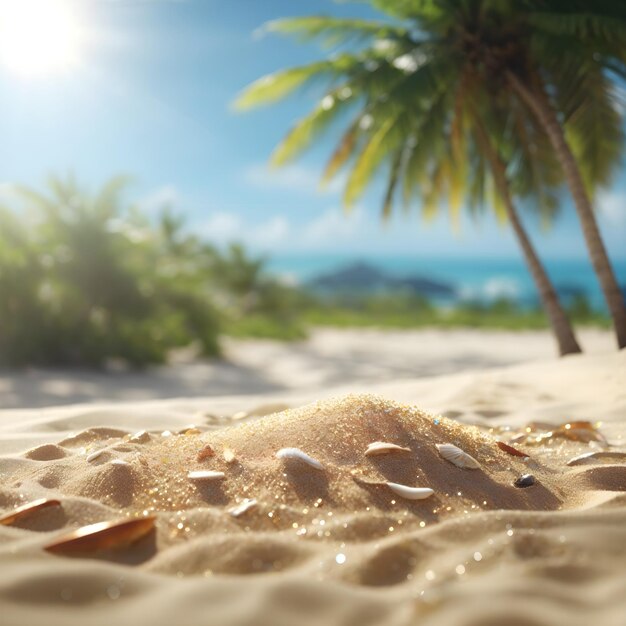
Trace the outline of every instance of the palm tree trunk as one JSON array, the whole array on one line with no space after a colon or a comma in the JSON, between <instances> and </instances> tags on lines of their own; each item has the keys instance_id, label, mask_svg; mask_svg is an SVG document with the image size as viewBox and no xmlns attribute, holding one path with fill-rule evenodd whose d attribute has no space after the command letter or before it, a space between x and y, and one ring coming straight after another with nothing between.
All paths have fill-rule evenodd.
<instances>
[{"instance_id":1,"label":"palm tree trunk","mask_svg":"<svg viewBox=\"0 0 626 626\"><path fill-rule=\"evenodd\" d=\"M497 190L504 204L506 212L523 252L524 258L539 293L541 302L549 320L561 356L582 352L568 318L560 303L557 293L521 221L513 203L508 182L506 178L504 163L494 149L488 136L480 122L474 122L478 138L488 159Z\"/></svg>"},{"instance_id":2,"label":"palm tree trunk","mask_svg":"<svg viewBox=\"0 0 626 626\"><path fill-rule=\"evenodd\" d=\"M534 114L544 129L557 155L562 167L572 195L592 264L601 286L614 326L619 349L626 347L626 306L601 237L590 200L585 189L578 165L564 135L563 129L550 102L542 88L530 89L512 72L507 72L506 77L512 89Z\"/></svg>"},{"instance_id":3,"label":"palm tree trunk","mask_svg":"<svg viewBox=\"0 0 626 626\"><path fill-rule=\"evenodd\" d=\"M508 217L522 249L524 257L540 295L541 301L548 317L557 342L560 356L582 352L575 336L569 320L561 305L556 291L534 248L511 200L510 195L505 195L501 192Z\"/></svg>"}]
</instances>

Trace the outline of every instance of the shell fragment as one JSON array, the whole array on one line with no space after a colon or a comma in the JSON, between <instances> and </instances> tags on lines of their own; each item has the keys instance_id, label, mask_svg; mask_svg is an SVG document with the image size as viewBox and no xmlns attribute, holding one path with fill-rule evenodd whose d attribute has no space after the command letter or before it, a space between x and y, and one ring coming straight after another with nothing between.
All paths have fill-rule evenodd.
<instances>
[{"instance_id":1,"label":"shell fragment","mask_svg":"<svg viewBox=\"0 0 626 626\"><path fill-rule=\"evenodd\" d=\"M221 480L225 478L225 473L220 471L207 471L201 470L199 471L190 471L187 476L190 480Z\"/></svg>"},{"instance_id":2,"label":"shell fragment","mask_svg":"<svg viewBox=\"0 0 626 626\"><path fill-rule=\"evenodd\" d=\"M446 444L436 444L437 449L441 457L460 468L469 469L477 469L481 467L477 460L456 446L448 443Z\"/></svg>"},{"instance_id":3,"label":"shell fragment","mask_svg":"<svg viewBox=\"0 0 626 626\"><path fill-rule=\"evenodd\" d=\"M369 444L365 452L365 456L373 456L384 455L392 453L401 452L411 452L411 448L404 447L391 443L377 441Z\"/></svg>"},{"instance_id":4,"label":"shell fragment","mask_svg":"<svg viewBox=\"0 0 626 626\"><path fill-rule=\"evenodd\" d=\"M239 517L257 505L257 499L244 499L243 501L229 510L230 515L234 517Z\"/></svg>"},{"instance_id":5,"label":"shell fragment","mask_svg":"<svg viewBox=\"0 0 626 626\"><path fill-rule=\"evenodd\" d=\"M608 461L626 461L626 453L618 451L596 451L594 452L590 452L574 457L567 462L567 466L574 466L584 464L591 461L607 460Z\"/></svg>"},{"instance_id":6,"label":"shell fragment","mask_svg":"<svg viewBox=\"0 0 626 626\"><path fill-rule=\"evenodd\" d=\"M93 553L103 550L123 548L137 541L153 530L156 517L152 516L114 522L107 521L93 524L79 528L71 532L45 547L48 552L59 554Z\"/></svg>"},{"instance_id":7,"label":"shell fragment","mask_svg":"<svg viewBox=\"0 0 626 626\"><path fill-rule=\"evenodd\" d=\"M293 459L298 460L313 467L318 470L324 470L323 465L318 461L297 448L283 448L276 453L276 457L283 460L289 460Z\"/></svg>"},{"instance_id":8,"label":"shell fragment","mask_svg":"<svg viewBox=\"0 0 626 626\"><path fill-rule=\"evenodd\" d=\"M55 499L40 498L16 508L6 514L0 518L0 525L9 525L42 509L52 506L60 506L60 501Z\"/></svg>"},{"instance_id":9,"label":"shell fragment","mask_svg":"<svg viewBox=\"0 0 626 626\"><path fill-rule=\"evenodd\" d=\"M396 494L403 498L411 500L418 500L425 499L433 495L434 493L433 489L429 488L421 488L413 487L391 482L386 482L387 487Z\"/></svg>"},{"instance_id":10,"label":"shell fragment","mask_svg":"<svg viewBox=\"0 0 626 626\"><path fill-rule=\"evenodd\" d=\"M86 461L90 463L97 459L103 454L105 450L104 449L100 449L90 454L86 457Z\"/></svg>"}]
</instances>

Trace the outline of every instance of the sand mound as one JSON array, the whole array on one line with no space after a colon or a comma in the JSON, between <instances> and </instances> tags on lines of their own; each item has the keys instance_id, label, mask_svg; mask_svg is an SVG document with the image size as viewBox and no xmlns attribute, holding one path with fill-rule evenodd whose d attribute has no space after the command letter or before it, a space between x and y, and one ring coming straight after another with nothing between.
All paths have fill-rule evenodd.
<instances>
[{"instance_id":1,"label":"sand mound","mask_svg":"<svg viewBox=\"0 0 626 626\"><path fill-rule=\"evenodd\" d=\"M198 574L199 570L239 574L270 570L279 571L305 559L309 552L291 541L291 537L328 543L359 542L416 531L447 519L471 517L482 511L505 510L556 511L575 499L549 465L539 461L514 457L501 450L490 432L376 397L361 395L312 404L220 430L203 432L194 429L185 434L159 433L135 435L115 429L90 429L63 440L62 446L42 446L25 454L26 458L41 457L41 449L72 450L52 465L31 465L8 482L18 488L28 480L53 495L81 497L118 511L107 516L158 514L159 545L171 546L171 552L150 566L164 573ZM410 547L393 545L366 558L363 570L349 578L362 584L390 584L406 578L419 558L418 544L412 542ZM617 473L609 466L573 472L572 486L584 480L596 490L618 490L623 481L621 469ZM436 444L452 443L480 461L480 469L460 469L439 455ZM386 486L386 482L434 489L434 495L424 500L403 499ZM367 457L364 452L372 441L384 441L408 448L411 452ZM288 447L299 448L322 464L322 471L296 459L276 459L277 450ZM190 480L187 472L201 470L224 472L224 480ZM538 481L530 489L514 488L515 478L531 471ZM231 536L251 533L274 533L279 538L247 540L242 544ZM244 499L255 499L256 505L236 518L229 511ZM183 565L194 542L198 542L196 557ZM199 460L198 453L209 446L212 453Z\"/></svg>"},{"instance_id":2,"label":"sand mound","mask_svg":"<svg viewBox=\"0 0 626 626\"><path fill-rule=\"evenodd\" d=\"M63 458L69 455L63 448L58 445L52 444L44 444L30 450L25 455L25 457L32 460L43 461L48 461Z\"/></svg>"},{"instance_id":3,"label":"sand mound","mask_svg":"<svg viewBox=\"0 0 626 626\"><path fill-rule=\"evenodd\" d=\"M126 433L107 429L91 430L73 436L71 443L92 445L55 466L54 482L48 476L50 468L32 470L31 477L45 487L56 488L62 494L83 496L134 514L144 512L180 512L215 506L228 521L227 508L248 497L258 501L256 509L242 516L247 526L256 530L293 528L310 524L322 510L335 516L368 514L369 519L384 513L410 514L408 523L432 522L481 510L508 509L557 510L562 500L552 487L552 477L539 464L512 457L499 449L494 438L483 431L372 396L353 396L342 399L309 405L222 430L202 434L131 437ZM452 443L478 459L482 466L478 471L459 468L440 457L435 444ZM426 500L413 501L401 498L384 485L388 482L433 489L435 494ZM319 461L325 468L321 472L300 461L276 459L277 450L295 446ZM410 449L410 453L368 457L363 453L372 441L387 441ZM186 475L192 470L213 470L225 473L224 481L191 481ZM532 489L515 489L514 480L531 469L540 479ZM209 444L215 454L199 461L197 453Z\"/></svg>"}]
</instances>

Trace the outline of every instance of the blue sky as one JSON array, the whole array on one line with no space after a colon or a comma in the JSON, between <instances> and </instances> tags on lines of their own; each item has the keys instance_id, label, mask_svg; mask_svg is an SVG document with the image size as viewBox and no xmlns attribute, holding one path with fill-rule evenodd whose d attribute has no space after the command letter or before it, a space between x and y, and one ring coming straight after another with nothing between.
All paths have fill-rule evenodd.
<instances>
[{"instance_id":1,"label":"blue sky","mask_svg":"<svg viewBox=\"0 0 626 626\"><path fill-rule=\"evenodd\" d=\"M29 77L19 76L0 65L0 192L15 181L40 187L48 174L72 171L86 184L95 187L114 174L129 173L135 178L128 199L138 200L147 211L155 211L166 202L185 214L194 230L221 244L237 238L258 251L297 253L324 252L364 255L405 254L449 256L514 257L519 253L509 231L486 216L477 223L465 219L457 233L445 217L425 226L416 209L409 217L399 213L384 227L377 218L381 192L373 187L350 217L342 214L340 184L320 193L316 181L332 143L323 144L296 164L274 172L265 166L270 152L292 123L312 106L312 93L266 108L244 113L233 112L232 103L240 89L265 73L320 57L320 50L284 38L258 35L258 28L268 20L296 14L374 15L368 6L358 3L335 3L328 0L178 0L82 0L76 3L84 34L80 64L66 73ZM623 167L613 186L598 197L599 220L610 252L616 258L626 258L626 174ZM547 257L585 257L584 247L570 203L565 198L561 217L548 233L531 219L526 219L539 249Z\"/></svg>"}]
</instances>

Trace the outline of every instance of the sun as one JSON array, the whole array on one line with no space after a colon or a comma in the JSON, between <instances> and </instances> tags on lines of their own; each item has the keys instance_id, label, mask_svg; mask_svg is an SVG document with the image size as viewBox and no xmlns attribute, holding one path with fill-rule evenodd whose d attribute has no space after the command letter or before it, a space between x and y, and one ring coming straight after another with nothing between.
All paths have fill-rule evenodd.
<instances>
[{"instance_id":1,"label":"sun","mask_svg":"<svg viewBox=\"0 0 626 626\"><path fill-rule=\"evenodd\" d=\"M0 63L11 71L24 76L44 75L69 70L79 62L81 35L78 20L70 0L0 0Z\"/></svg>"}]
</instances>

